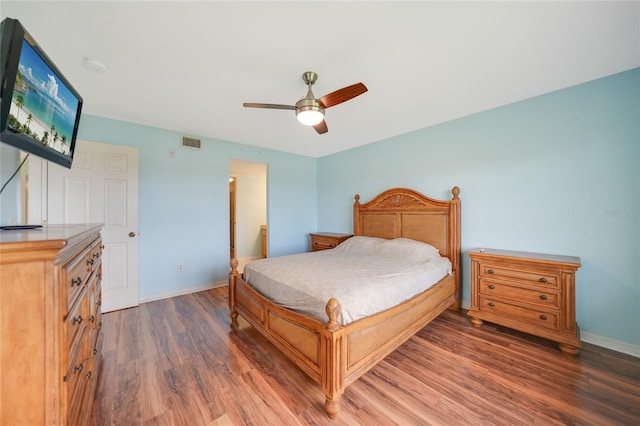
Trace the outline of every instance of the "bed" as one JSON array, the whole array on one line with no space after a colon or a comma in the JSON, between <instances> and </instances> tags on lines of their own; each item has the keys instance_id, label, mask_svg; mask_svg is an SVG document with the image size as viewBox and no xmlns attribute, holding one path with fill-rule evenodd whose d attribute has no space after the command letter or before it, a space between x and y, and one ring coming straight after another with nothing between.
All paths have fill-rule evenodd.
<instances>
[{"instance_id":1,"label":"bed","mask_svg":"<svg viewBox=\"0 0 640 426\"><path fill-rule=\"evenodd\" d=\"M460 210L459 187L453 187L451 199L445 201L433 199L408 188L394 188L383 192L368 202L361 204L359 194L354 197L353 237L369 237L388 240L405 239L429 244L448 260L449 268L446 274L425 290L410 298L376 313L363 315L343 315L341 301L335 297L329 298L324 305L324 316L286 307L274 302L253 287L250 279L246 279L237 269L237 260L232 259L229 281L229 304L232 328L237 329L239 314L312 379L320 385L325 396L325 411L330 418L336 418L341 408L341 399L346 387L368 371L446 309L459 310L460 294ZM306 254L328 256L324 251Z\"/></svg>"}]
</instances>

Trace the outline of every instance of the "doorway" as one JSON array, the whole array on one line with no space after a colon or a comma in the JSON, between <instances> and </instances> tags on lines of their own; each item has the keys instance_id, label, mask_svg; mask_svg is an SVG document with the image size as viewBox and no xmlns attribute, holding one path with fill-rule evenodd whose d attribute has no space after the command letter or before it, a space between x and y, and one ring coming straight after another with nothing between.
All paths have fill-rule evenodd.
<instances>
[{"instance_id":1,"label":"doorway","mask_svg":"<svg viewBox=\"0 0 640 426\"><path fill-rule=\"evenodd\" d=\"M243 265L251 261L268 256L267 198L267 165L263 163L252 162L243 160L231 159L229 172L230 252L230 257L238 259L240 271Z\"/></svg>"}]
</instances>

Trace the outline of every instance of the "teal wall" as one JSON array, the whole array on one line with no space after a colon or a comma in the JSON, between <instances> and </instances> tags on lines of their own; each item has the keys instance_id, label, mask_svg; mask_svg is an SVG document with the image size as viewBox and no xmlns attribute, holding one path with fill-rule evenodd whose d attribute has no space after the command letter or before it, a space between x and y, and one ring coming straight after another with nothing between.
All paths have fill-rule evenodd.
<instances>
[{"instance_id":1,"label":"teal wall","mask_svg":"<svg viewBox=\"0 0 640 426\"><path fill-rule=\"evenodd\" d=\"M462 214L462 249L483 247L580 256L583 265L577 272L577 321L584 331L640 346L640 165L640 68L630 71L325 157L318 159L318 229L324 231L351 232L353 195L359 193L363 202L389 187L410 187L435 198L450 199L450 188L456 185L461 188ZM469 259L463 255L463 300L470 301Z\"/></svg>"},{"instance_id":2,"label":"teal wall","mask_svg":"<svg viewBox=\"0 0 640 426\"><path fill-rule=\"evenodd\" d=\"M201 151L180 148L181 133L83 114L79 131L79 139L136 147L139 151L139 218L140 294L141 298L227 279L229 270L229 160L237 159L268 164L267 191L270 238L269 249L272 256L302 252L308 248L307 233L315 231L317 222L316 159L211 139L203 138L203 146ZM185 266L182 272L177 271L178 262ZM170 148L176 151L174 159L169 156Z\"/></svg>"}]
</instances>

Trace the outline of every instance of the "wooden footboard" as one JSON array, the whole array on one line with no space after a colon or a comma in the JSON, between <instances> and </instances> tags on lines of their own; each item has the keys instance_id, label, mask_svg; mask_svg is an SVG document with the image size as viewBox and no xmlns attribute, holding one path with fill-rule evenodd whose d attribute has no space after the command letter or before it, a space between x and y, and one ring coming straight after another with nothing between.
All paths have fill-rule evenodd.
<instances>
[{"instance_id":1,"label":"wooden footboard","mask_svg":"<svg viewBox=\"0 0 640 426\"><path fill-rule=\"evenodd\" d=\"M324 323L283 308L262 296L247 284L237 270L237 262L233 262L229 283L229 298L232 327L237 328L238 313L311 378L322 386L325 397L325 410L330 418L335 418L341 408L341 398L345 388L376 365L380 361L441 313L456 300L456 280L452 275L448 275L430 289L399 305L375 315L342 326L337 322L340 312L339 300L333 299L328 301L326 308L328 320Z\"/></svg>"},{"instance_id":2,"label":"wooden footboard","mask_svg":"<svg viewBox=\"0 0 640 426\"><path fill-rule=\"evenodd\" d=\"M280 350L284 353L301 369L315 381L321 383L320 361L321 355L320 344L323 324L310 318L300 315L279 306L268 300L248 285L233 266L229 282L229 297L232 326L237 327L237 315L239 314L274 344Z\"/></svg>"}]
</instances>

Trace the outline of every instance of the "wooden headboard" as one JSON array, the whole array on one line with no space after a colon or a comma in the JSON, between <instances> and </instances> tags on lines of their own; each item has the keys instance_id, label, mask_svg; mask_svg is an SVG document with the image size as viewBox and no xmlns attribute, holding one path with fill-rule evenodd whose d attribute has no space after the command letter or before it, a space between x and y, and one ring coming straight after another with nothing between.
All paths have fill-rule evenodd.
<instances>
[{"instance_id":1,"label":"wooden headboard","mask_svg":"<svg viewBox=\"0 0 640 426\"><path fill-rule=\"evenodd\" d=\"M390 239L395 238L407 238L428 243L439 249L440 253L450 259L457 286L457 300L460 301L460 263L461 259L460 210L459 188L456 186L452 188L452 199L447 201L437 200L428 197L416 191L405 188L394 188L383 192L367 203L360 204L359 195L355 195L354 212L354 235L377 237Z\"/></svg>"}]
</instances>

